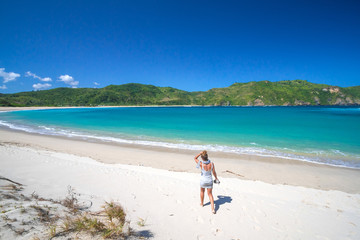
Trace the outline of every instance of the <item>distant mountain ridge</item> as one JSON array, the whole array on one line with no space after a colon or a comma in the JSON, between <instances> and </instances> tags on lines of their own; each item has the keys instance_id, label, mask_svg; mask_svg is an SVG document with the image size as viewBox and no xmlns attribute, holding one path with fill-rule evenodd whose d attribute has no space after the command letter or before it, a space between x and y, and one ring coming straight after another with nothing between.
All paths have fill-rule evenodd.
<instances>
[{"instance_id":1,"label":"distant mountain ridge","mask_svg":"<svg viewBox=\"0 0 360 240\"><path fill-rule=\"evenodd\" d=\"M348 87L345 88L323 84L317 84L309 82L305 80L288 80L275 82L265 81L241 83L235 83L228 87L222 88L214 88L207 91L188 92L170 87L158 87L151 85L132 83L120 85L112 85L102 88L59 88L47 90L17 93L13 94L0 94L0 106L109 106L122 105L126 106L167 105L202 105L225 106L267 106L271 105L280 106L321 105L360 105L360 86Z\"/></svg>"}]
</instances>

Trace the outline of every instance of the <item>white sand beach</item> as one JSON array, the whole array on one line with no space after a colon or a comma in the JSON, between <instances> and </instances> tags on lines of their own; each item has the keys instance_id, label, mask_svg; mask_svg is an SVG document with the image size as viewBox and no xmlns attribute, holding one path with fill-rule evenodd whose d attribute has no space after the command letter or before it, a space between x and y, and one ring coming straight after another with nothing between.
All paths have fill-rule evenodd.
<instances>
[{"instance_id":1,"label":"white sand beach","mask_svg":"<svg viewBox=\"0 0 360 240\"><path fill-rule=\"evenodd\" d=\"M259 160L248 162L244 160L244 168L233 167L231 159L226 157L213 157L221 183L214 186L214 195L217 213L213 215L206 195L204 208L199 206L199 175L193 160L194 153L182 153L96 143L44 136L26 134L13 131L0 130L0 176L25 184L24 195L34 193L46 198L63 199L70 185L79 195L79 200L85 203L92 203L91 210L99 210L104 201L114 201L119 203L125 208L130 225L135 230L143 233L142 238L163 239L360 239L360 216L359 171L342 168L334 168L318 165L304 164L284 164ZM13 231L5 227L4 218L1 218L0 239L30 239L35 236L41 239L48 237L48 230L44 229L30 231L22 235L14 235ZM297 184L296 179L302 176L292 176L309 170L314 178L321 178L318 183L306 177L302 179L303 184ZM255 176L271 173L275 176L281 174L281 178L275 177L259 178L265 181L258 181ZM351 183L341 180L345 175L350 175L353 186L342 186ZM226 169L232 170L242 176L226 173ZM330 182L338 183L327 185L323 183L327 177ZM249 168L259 173L248 175ZM11 215L14 209L0 215ZM138 225L140 218L144 224ZM324 185L316 187L319 182Z\"/></svg>"},{"instance_id":2,"label":"white sand beach","mask_svg":"<svg viewBox=\"0 0 360 240\"><path fill-rule=\"evenodd\" d=\"M110 0L76 1L32 1L0 0L0 240L301 240L360 240L360 1L132 1Z\"/></svg>"}]
</instances>

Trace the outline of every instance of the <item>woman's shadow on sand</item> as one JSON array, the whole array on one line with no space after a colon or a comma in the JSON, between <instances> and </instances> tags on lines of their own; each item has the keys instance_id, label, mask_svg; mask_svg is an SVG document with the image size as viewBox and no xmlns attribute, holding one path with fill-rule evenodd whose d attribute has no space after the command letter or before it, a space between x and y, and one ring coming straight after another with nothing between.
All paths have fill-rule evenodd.
<instances>
[{"instance_id":1,"label":"woman's shadow on sand","mask_svg":"<svg viewBox=\"0 0 360 240\"><path fill-rule=\"evenodd\" d=\"M226 196L218 195L218 199L214 201L215 207L215 211L218 211L220 207L220 205L222 205L226 203L231 203L232 199L230 196ZM205 204L204 205L204 206L209 205L210 205L210 202L209 202Z\"/></svg>"}]
</instances>

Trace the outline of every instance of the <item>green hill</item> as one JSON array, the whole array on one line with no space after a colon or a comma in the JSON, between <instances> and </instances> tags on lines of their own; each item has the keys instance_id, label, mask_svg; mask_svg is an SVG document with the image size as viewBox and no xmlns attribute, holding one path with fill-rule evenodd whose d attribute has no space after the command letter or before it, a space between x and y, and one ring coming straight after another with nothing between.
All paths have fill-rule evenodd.
<instances>
[{"instance_id":1,"label":"green hill","mask_svg":"<svg viewBox=\"0 0 360 240\"><path fill-rule=\"evenodd\" d=\"M272 105L345 105L360 104L360 86L354 87L344 88L323 84L316 84L303 80L286 81L273 82L267 81L253 82L243 83L236 83L226 88L222 88L212 89L206 92L199 93L195 100L199 103L208 103L218 105Z\"/></svg>"},{"instance_id":2,"label":"green hill","mask_svg":"<svg viewBox=\"0 0 360 240\"><path fill-rule=\"evenodd\" d=\"M189 92L169 87L158 87L151 85L138 84L110 85L101 89L87 88L59 88L48 90L16 93L14 94L0 94L0 106L97 106L106 105L110 106L121 105L129 106L134 105L210 105L221 106L234 105L251 106L274 105L360 105L360 86L344 88L322 84L316 84L303 80L291 80L275 82L266 81L242 83L237 83L225 88L216 88L201 92Z\"/></svg>"}]
</instances>

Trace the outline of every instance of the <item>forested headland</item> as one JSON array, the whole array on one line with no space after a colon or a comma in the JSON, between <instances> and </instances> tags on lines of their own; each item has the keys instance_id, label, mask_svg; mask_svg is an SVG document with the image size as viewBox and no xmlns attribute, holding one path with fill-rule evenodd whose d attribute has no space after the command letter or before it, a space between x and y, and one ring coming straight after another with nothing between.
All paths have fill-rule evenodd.
<instances>
[{"instance_id":1,"label":"forested headland","mask_svg":"<svg viewBox=\"0 0 360 240\"><path fill-rule=\"evenodd\" d=\"M159 105L190 105L231 106L266 106L270 105L283 106L316 105L360 105L360 86L348 87L345 88L323 84L317 84L309 82L305 80L287 80L275 82L265 81L241 83L235 83L229 87L221 88L214 88L207 91L188 92L170 87L159 87L151 85L132 83L120 85L112 85L102 88L59 88L47 90L15 93L13 94L0 94L0 106L24 107L25 106L117 106L136 106Z\"/></svg>"}]
</instances>

